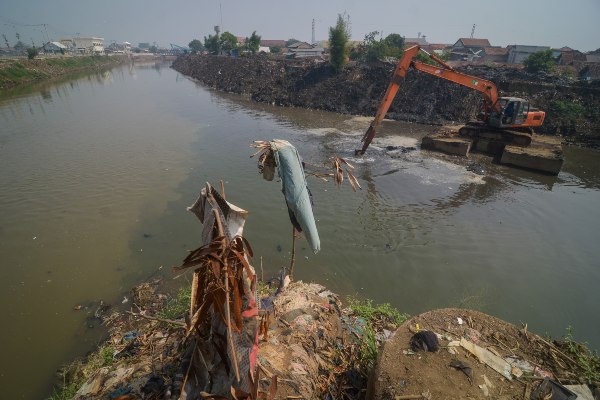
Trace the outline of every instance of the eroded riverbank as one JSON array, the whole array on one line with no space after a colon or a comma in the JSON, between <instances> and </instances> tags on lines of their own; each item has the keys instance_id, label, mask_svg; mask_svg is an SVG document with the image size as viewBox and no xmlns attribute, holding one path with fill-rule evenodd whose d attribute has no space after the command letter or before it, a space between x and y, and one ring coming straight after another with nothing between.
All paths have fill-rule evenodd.
<instances>
[{"instance_id":1,"label":"eroded riverbank","mask_svg":"<svg viewBox=\"0 0 600 400\"><path fill-rule=\"evenodd\" d=\"M248 95L252 100L282 106L290 106L324 110L347 114L373 116L389 82L395 65L382 63L368 64L349 63L340 74L335 74L331 66L321 60L286 60L271 58L265 55L234 58L218 56L190 55L177 59L173 64L174 69L218 90ZM600 139L600 87L572 80L562 75L535 75L513 67L474 65L458 67L458 70L493 81L498 87L503 95L529 98L534 106L546 111L545 125L537 131L548 134L562 134L569 140L597 147ZM463 123L474 119L480 107L481 97L475 91L412 70L407 76L387 115L392 119L429 124Z\"/></svg>"}]
</instances>

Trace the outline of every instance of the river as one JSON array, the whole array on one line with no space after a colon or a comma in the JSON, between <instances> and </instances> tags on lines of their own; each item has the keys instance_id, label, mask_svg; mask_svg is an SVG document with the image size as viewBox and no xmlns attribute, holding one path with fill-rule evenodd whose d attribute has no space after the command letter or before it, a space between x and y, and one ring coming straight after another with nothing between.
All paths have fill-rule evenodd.
<instances>
[{"instance_id":1,"label":"river","mask_svg":"<svg viewBox=\"0 0 600 400\"><path fill-rule=\"evenodd\" d=\"M334 153L350 160L363 190L354 193L346 183L340 188L310 177L322 250L313 256L304 240L299 241L295 278L322 283L343 296L352 295L389 303L410 314L441 307L472 307L518 324L526 321L531 331L561 337L571 325L577 338L600 350L600 248L597 235L600 218L600 154L586 149L565 148L566 161L558 178L495 165L482 155L470 157L485 169L483 177L465 169L467 161L411 149L432 127L388 121L364 159L352 155L371 119L253 103L240 96L217 93L199 85L164 65L151 64L125 67L0 95L0 303L4 307L0 343L4 344L0 376L1 398L39 399L49 396L59 365L90 350L104 335L104 329L90 318L100 302L127 307L132 285L161 276L168 286L187 284L185 277L174 280L170 268L199 244L201 226L187 209L205 182L224 181L228 200L250 211L245 232L255 252L255 264L262 255L266 278L290 262L291 228L279 183L262 180L248 145L254 140L282 138L295 144L311 171L322 170ZM389 151L387 146L404 146Z\"/></svg>"}]
</instances>

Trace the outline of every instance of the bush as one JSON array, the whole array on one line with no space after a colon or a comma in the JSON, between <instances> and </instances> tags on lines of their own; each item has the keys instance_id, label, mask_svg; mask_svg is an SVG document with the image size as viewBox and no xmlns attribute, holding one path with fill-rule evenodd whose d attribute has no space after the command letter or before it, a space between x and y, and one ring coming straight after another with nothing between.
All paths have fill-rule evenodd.
<instances>
[{"instance_id":1,"label":"bush","mask_svg":"<svg viewBox=\"0 0 600 400\"><path fill-rule=\"evenodd\" d=\"M530 55L523 63L525 66L527 71L532 73L545 72L550 72L554 67L555 63L552 57L552 52L549 48L548 50L541 51Z\"/></svg>"},{"instance_id":2,"label":"bush","mask_svg":"<svg viewBox=\"0 0 600 400\"><path fill-rule=\"evenodd\" d=\"M554 114L555 118L566 120L575 120L583 114L585 110L581 104L570 101L562 100L557 100L552 103L551 107Z\"/></svg>"},{"instance_id":3,"label":"bush","mask_svg":"<svg viewBox=\"0 0 600 400\"><path fill-rule=\"evenodd\" d=\"M27 48L27 53L28 59L33 59L39 54L38 50L34 47L30 48Z\"/></svg>"}]
</instances>

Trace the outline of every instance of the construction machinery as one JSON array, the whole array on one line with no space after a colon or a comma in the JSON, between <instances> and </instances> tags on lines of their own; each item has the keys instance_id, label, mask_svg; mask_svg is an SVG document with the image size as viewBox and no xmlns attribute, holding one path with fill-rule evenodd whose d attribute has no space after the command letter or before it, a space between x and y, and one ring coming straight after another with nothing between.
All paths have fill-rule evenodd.
<instances>
[{"instance_id":1,"label":"construction machinery","mask_svg":"<svg viewBox=\"0 0 600 400\"><path fill-rule=\"evenodd\" d=\"M384 96L381 101L374 119L362 139L362 149L356 151L356 155L362 155L367 150L399 89L400 83L411 67L417 70L442 79L470 88L479 92L483 95L483 106L476 122L471 122L459 129L459 136L468 137L476 141L480 138L484 139L486 143L491 141L495 150L501 152L507 144L526 147L531 143L531 136L534 127L542 126L545 116L545 112L532 107L527 100L514 97L500 97L496 85L491 81L459 72L439 58L416 45L406 49L396 67L392 78ZM438 64L434 66L415 59L420 51Z\"/></svg>"}]
</instances>

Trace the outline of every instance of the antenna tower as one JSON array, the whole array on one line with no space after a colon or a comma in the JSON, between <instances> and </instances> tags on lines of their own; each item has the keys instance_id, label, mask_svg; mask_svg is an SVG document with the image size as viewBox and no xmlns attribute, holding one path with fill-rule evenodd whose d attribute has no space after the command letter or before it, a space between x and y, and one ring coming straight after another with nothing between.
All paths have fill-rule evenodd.
<instances>
[{"instance_id":1,"label":"antenna tower","mask_svg":"<svg viewBox=\"0 0 600 400\"><path fill-rule=\"evenodd\" d=\"M315 42L315 20L313 17L312 22L312 40L311 44L314 44Z\"/></svg>"},{"instance_id":2,"label":"antenna tower","mask_svg":"<svg viewBox=\"0 0 600 400\"><path fill-rule=\"evenodd\" d=\"M473 24L470 37L472 39L474 36L476 25L477 24Z\"/></svg>"}]
</instances>

